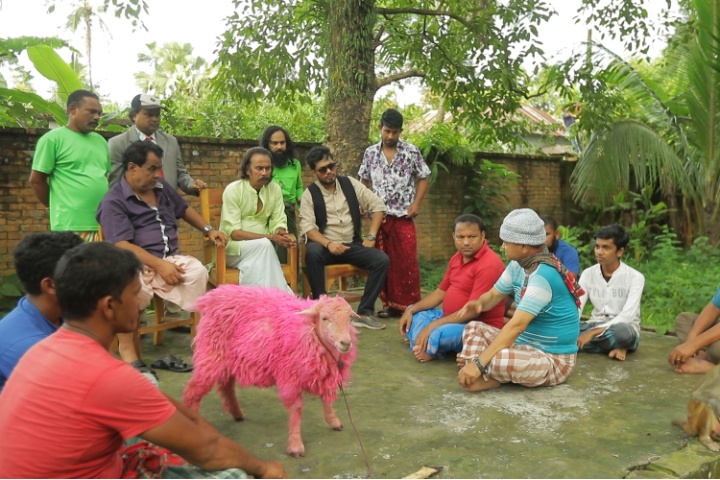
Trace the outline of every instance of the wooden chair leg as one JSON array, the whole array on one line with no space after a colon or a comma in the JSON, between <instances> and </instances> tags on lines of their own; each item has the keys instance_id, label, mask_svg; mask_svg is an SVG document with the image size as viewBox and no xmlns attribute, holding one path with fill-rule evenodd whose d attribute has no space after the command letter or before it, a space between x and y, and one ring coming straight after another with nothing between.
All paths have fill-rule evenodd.
<instances>
[{"instance_id":1,"label":"wooden chair leg","mask_svg":"<svg viewBox=\"0 0 720 480\"><path fill-rule=\"evenodd\" d=\"M155 313L154 317L156 325L160 326L159 325L163 323L164 311L164 302L158 295L154 295L155 303ZM157 331L153 332L153 345L157 346L162 344L163 338L163 333L162 329Z\"/></svg>"}]
</instances>

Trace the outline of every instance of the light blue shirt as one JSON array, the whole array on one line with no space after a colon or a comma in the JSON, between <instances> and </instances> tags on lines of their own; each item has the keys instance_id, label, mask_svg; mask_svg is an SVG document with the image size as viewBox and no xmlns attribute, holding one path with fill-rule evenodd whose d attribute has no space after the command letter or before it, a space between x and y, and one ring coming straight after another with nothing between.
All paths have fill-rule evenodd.
<instances>
[{"instance_id":1,"label":"light blue shirt","mask_svg":"<svg viewBox=\"0 0 720 480\"><path fill-rule=\"evenodd\" d=\"M551 354L572 354L577 352L577 340L579 333L579 312L574 298L558 271L549 265L541 264L529 277L524 295L520 298L525 277L525 271L516 261L511 261L495 285L496 289L504 295L513 294L518 309L536 316L514 342L518 345L526 344Z\"/></svg>"}]
</instances>

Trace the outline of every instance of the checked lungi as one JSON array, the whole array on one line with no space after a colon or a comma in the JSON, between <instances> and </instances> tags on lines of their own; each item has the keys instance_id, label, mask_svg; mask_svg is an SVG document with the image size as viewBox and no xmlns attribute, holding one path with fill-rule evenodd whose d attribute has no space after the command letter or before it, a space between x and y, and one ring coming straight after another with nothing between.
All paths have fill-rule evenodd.
<instances>
[{"instance_id":1,"label":"checked lungi","mask_svg":"<svg viewBox=\"0 0 720 480\"><path fill-rule=\"evenodd\" d=\"M551 386L563 383L568 379L572 372L576 361L576 354L551 354L526 344L514 344L508 348L500 350L493 358L487 366L488 376L502 383L515 383L528 387ZM457 357L467 361L479 355L493 342L501 330L479 321L472 321L467 324L463 332L463 350Z\"/></svg>"}]
</instances>

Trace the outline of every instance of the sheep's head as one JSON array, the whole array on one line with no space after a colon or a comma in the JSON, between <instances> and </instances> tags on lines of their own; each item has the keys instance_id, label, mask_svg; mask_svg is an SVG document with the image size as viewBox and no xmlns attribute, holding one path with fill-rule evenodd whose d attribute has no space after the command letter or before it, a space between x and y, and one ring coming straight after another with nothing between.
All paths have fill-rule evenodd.
<instances>
[{"instance_id":1,"label":"sheep's head","mask_svg":"<svg viewBox=\"0 0 720 480\"><path fill-rule=\"evenodd\" d=\"M322 295L317 301L314 306L310 308L296 313L311 316L316 330L320 338L328 347L333 346L342 354L349 352L351 350L353 342L353 328L351 322L351 318L358 315L352 309L345 299L338 297L329 297Z\"/></svg>"}]
</instances>

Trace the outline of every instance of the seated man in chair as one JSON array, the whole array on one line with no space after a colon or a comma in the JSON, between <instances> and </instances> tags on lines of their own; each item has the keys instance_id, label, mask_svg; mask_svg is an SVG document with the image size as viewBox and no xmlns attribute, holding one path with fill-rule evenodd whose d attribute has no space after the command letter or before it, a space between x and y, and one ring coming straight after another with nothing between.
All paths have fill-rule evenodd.
<instances>
[{"instance_id":1,"label":"seated man in chair","mask_svg":"<svg viewBox=\"0 0 720 480\"><path fill-rule=\"evenodd\" d=\"M227 267L240 269L240 284L265 286L291 291L286 281L276 252L273 244L286 248L296 247L295 239L287 232L287 220L281 187L277 183L271 182L273 169L270 152L261 147L253 147L244 154L240 168L240 179L231 183L224 189L220 229L229 238L226 253Z\"/></svg>"},{"instance_id":2,"label":"seated man in chair","mask_svg":"<svg viewBox=\"0 0 720 480\"><path fill-rule=\"evenodd\" d=\"M387 208L377 195L353 178L336 175L336 163L328 147L316 146L308 152L306 160L318 180L306 189L301 199L300 218L300 234L307 237L306 270L314 300L326 292L324 266L334 264L350 264L370 272L358 308L359 317L352 320L353 326L374 329L382 329L386 326L374 317L376 300L384 284L389 265L388 255L374 247L375 239ZM361 209L372 214L372 221L366 240L361 239Z\"/></svg>"},{"instance_id":3,"label":"seated man in chair","mask_svg":"<svg viewBox=\"0 0 720 480\"><path fill-rule=\"evenodd\" d=\"M197 297L205 293L208 276L207 270L199 260L190 256L178 254L178 219L183 219L217 243L226 243L226 236L203 221L201 216L176 191L160 177L163 151L159 146L151 142L137 141L130 145L123 154L123 178L112 187L99 206L97 216L105 240L133 252L144 265L142 277L141 308L146 309L154 294L185 309L189 308ZM142 371L149 372L148 368L140 359L140 342L137 333L118 334L120 357Z\"/></svg>"}]
</instances>

